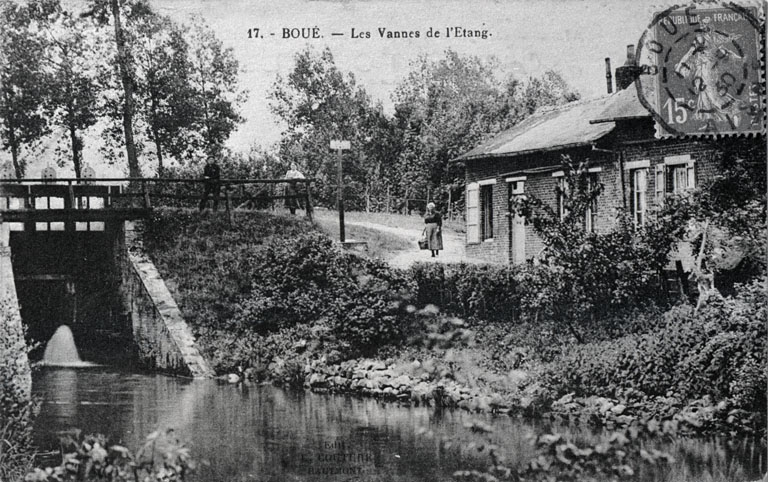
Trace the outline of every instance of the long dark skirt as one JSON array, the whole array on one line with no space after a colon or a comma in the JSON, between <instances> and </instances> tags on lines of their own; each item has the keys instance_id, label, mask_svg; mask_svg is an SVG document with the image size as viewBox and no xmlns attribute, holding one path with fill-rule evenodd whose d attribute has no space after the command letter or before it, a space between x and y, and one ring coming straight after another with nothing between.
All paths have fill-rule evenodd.
<instances>
[{"instance_id":1,"label":"long dark skirt","mask_svg":"<svg viewBox=\"0 0 768 482\"><path fill-rule=\"evenodd\" d=\"M433 250L442 250L443 248L442 234L437 223L426 223L426 236L428 243L428 249Z\"/></svg>"}]
</instances>

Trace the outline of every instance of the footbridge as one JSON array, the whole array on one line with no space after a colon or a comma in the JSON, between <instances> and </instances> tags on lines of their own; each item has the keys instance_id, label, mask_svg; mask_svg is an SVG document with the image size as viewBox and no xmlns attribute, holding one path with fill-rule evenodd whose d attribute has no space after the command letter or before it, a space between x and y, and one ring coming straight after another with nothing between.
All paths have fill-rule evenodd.
<instances>
[{"instance_id":1,"label":"footbridge","mask_svg":"<svg viewBox=\"0 0 768 482\"><path fill-rule=\"evenodd\" d=\"M58 327L65 324L71 328L82 358L99 363L138 366L191 377L208 377L214 374L199 351L192 334L163 280L147 256L132 246L134 221L146 218L158 207L200 209L203 191L210 191L201 207L210 208L217 193L222 214L232 220L234 212L273 208L284 202L292 207L300 207L308 218L312 218L311 179L220 179L212 190L201 180L153 178L61 179L0 180L0 294L18 310L32 340L41 344L31 356L39 359L47 341Z\"/></svg>"}]
</instances>

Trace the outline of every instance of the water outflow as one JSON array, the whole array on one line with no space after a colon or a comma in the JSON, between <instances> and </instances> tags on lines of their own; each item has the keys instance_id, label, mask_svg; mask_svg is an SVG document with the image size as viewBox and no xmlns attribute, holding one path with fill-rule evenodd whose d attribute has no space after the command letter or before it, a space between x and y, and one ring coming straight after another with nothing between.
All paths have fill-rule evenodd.
<instances>
[{"instance_id":1,"label":"water outflow","mask_svg":"<svg viewBox=\"0 0 768 482\"><path fill-rule=\"evenodd\" d=\"M45 349L42 361L44 365L61 366L88 366L92 364L81 360L75 344L73 334L70 328L66 325L62 325L57 328L54 334L48 342Z\"/></svg>"}]
</instances>

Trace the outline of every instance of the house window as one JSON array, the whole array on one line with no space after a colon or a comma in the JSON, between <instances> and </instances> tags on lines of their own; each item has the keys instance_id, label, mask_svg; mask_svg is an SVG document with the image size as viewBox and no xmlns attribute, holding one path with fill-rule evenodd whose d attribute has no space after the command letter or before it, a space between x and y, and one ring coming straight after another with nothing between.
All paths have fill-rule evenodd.
<instances>
[{"instance_id":1,"label":"house window","mask_svg":"<svg viewBox=\"0 0 768 482\"><path fill-rule=\"evenodd\" d=\"M693 163L689 165L680 165L670 166L666 169L669 174L669 179L668 184L671 180L671 185L667 186L667 191L675 194L679 194L687 190L695 188L695 175Z\"/></svg>"},{"instance_id":2,"label":"house window","mask_svg":"<svg viewBox=\"0 0 768 482\"><path fill-rule=\"evenodd\" d=\"M481 207L480 211L481 221L480 225L481 227L481 239L484 240L493 238L493 184L480 185L480 195Z\"/></svg>"},{"instance_id":3,"label":"house window","mask_svg":"<svg viewBox=\"0 0 768 482\"><path fill-rule=\"evenodd\" d=\"M635 169L630 171L631 179L631 210L635 226L641 226L645 225L647 204L646 193L648 168Z\"/></svg>"},{"instance_id":4,"label":"house window","mask_svg":"<svg viewBox=\"0 0 768 482\"><path fill-rule=\"evenodd\" d=\"M570 193L570 188L565 178L561 176L557 178L559 188L557 197L559 218L562 222L568 214L568 210L565 204L565 199ZM597 197L595 198L585 211L584 226L586 231L590 232L594 232L598 209ZM587 183L587 192L590 192L599 182L597 172L592 172L588 174Z\"/></svg>"},{"instance_id":5,"label":"house window","mask_svg":"<svg viewBox=\"0 0 768 482\"><path fill-rule=\"evenodd\" d=\"M665 158L664 165L660 164L655 167L655 196L657 201L661 201L666 194L680 194L692 189L696 189L695 161L691 160L689 155L684 156L673 156Z\"/></svg>"}]
</instances>

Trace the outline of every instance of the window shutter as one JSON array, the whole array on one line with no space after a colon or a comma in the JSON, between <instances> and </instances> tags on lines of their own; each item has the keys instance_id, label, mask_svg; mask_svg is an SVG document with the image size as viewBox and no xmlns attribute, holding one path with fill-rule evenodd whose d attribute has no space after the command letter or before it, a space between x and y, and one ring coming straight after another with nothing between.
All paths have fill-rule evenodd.
<instances>
[{"instance_id":1,"label":"window shutter","mask_svg":"<svg viewBox=\"0 0 768 482\"><path fill-rule=\"evenodd\" d=\"M687 185L687 189L696 189L695 168L695 162L689 162L686 167Z\"/></svg>"},{"instance_id":2,"label":"window shutter","mask_svg":"<svg viewBox=\"0 0 768 482\"><path fill-rule=\"evenodd\" d=\"M567 215L567 211L565 205L565 197L568 193L568 185L564 177L558 177L558 183L559 189L557 193L558 211L561 222L565 217Z\"/></svg>"},{"instance_id":3,"label":"window shutter","mask_svg":"<svg viewBox=\"0 0 768 482\"><path fill-rule=\"evenodd\" d=\"M665 172L665 164L660 164L655 166L655 198L657 202L661 202L663 200L666 187Z\"/></svg>"},{"instance_id":4,"label":"window shutter","mask_svg":"<svg viewBox=\"0 0 768 482\"><path fill-rule=\"evenodd\" d=\"M479 187L477 183L469 183L466 188L466 243L479 243Z\"/></svg>"}]
</instances>

